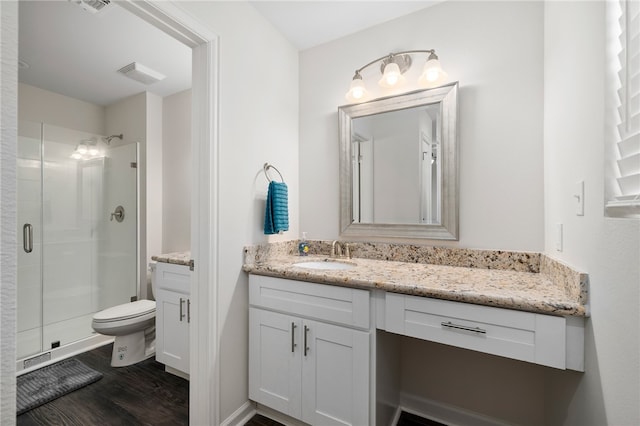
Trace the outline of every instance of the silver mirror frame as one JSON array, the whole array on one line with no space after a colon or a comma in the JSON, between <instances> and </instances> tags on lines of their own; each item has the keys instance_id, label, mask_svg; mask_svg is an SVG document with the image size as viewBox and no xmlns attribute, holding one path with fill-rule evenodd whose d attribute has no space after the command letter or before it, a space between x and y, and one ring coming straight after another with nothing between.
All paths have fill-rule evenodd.
<instances>
[{"instance_id":1,"label":"silver mirror frame","mask_svg":"<svg viewBox=\"0 0 640 426\"><path fill-rule=\"evenodd\" d=\"M400 95L382 98L363 103L338 107L339 125L340 155L339 167L340 171L340 236L345 237L379 237L414 238L448 240L458 240L459 217L458 180L457 101L458 81L436 88L416 91ZM387 112L411 108L440 102L442 147L442 185L441 224L393 224L353 223L353 196L351 150L352 119Z\"/></svg>"}]
</instances>

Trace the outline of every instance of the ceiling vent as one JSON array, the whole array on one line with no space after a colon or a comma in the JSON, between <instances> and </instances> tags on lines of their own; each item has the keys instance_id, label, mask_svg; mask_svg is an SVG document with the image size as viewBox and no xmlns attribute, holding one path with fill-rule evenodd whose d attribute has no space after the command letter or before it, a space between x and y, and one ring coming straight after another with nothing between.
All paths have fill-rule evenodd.
<instances>
[{"instance_id":1,"label":"ceiling vent","mask_svg":"<svg viewBox=\"0 0 640 426\"><path fill-rule=\"evenodd\" d=\"M126 65L117 71L132 79L147 85L153 84L166 78L165 76L156 71L155 71L136 62Z\"/></svg>"},{"instance_id":2,"label":"ceiling vent","mask_svg":"<svg viewBox=\"0 0 640 426\"><path fill-rule=\"evenodd\" d=\"M111 3L111 0L68 0L72 3L80 7L84 10L92 13L96 13L101 11L107 6Z\"/></svg>"}]
</instances>

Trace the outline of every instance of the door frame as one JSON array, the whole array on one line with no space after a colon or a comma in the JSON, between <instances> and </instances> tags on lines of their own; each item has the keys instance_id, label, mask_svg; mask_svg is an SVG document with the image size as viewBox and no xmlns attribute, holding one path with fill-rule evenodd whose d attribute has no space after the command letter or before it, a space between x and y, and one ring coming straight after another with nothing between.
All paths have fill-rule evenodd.
<instances>
[{"instance_id":1,"label":"door frame","mask_svg":"<svg viewBox=\"0 0 640 426\"><path fill-rule=\"evenodd\" d=\"M191 281L191 294L194 301L193 321L190 328L190 358L191 368L189 416L191 424L219 425L219 321L217 316L218 290L218 235L219 139L218 135L219 111L219 59L218 36L172 2L165 2L121 0L116 3L192 48L192 155L191 252L196 265ZM18 22L18 2L0 2L0 95L2 102L0 113L0 196L2 202L0 209L0 305L1 318L0 339L2 346L0 353L0 421L15 425L15 358L16 282L16 179Z\"/></svg>"},{"instance_id":2,"label":"door frame","mask_svg":"<svg viewBox=\"0 0 640 426\"><path fill-rule=\"evenodd\" d=\"M218 425L220 421L219 414L219 321L217 317L218 289L218 235L219 141L218 137L219 109L219 59L218 36L173 2L144 0L123 0L116 3L192 49L192 130L191 223L191 255L195 265L191 278L192 321L190 327L190 401L189 414L190 424Z\"/></svg>"}]
</instances>

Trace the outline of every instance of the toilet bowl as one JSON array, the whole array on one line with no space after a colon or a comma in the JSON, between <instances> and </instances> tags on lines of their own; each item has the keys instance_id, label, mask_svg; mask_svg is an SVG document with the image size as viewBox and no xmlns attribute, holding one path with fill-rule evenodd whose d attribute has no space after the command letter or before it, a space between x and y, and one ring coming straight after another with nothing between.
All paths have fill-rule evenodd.
<instances>
[{"instance_id":1,"label":"toilet bowl","mask_svg":"<svg viewBox=\"0 0 640 426\"><path fill-rule=\"evenodd\" d=\"M109 308L96 313L93 317L92 327L97 333L115 337L111 362L111 366L118 367L131 365L153 356L155 352L155 324L156 302L149 300L140 300Z\"/></svg>"}]
</instances>

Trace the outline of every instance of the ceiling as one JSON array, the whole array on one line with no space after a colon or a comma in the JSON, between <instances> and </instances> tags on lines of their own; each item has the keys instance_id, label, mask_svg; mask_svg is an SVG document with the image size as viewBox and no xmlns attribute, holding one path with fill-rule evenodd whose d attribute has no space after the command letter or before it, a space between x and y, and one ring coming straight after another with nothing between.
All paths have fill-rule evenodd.
<instances>
[{"instance_id":1,"label":"ceiling","mask_svg":"<svg viewBox=\"0 0 640 426\"><path fill-rule=\"evenodd\" d=\"M301 51L342 37L433 5L444 0L382 1L384 0L372 1L347 0L341 1L270 1L254 0L249 2L269 21L295 46Z\"/></svg>"},{"instance_id":2,"label":"ceiling","mask_svg":"<svg viewBox=\"0 0 640 426\"><path fill-rule=\"evenodd\" d=\"M191 87L191 52L189 48L124 9L113 2L94 15L69 1L19 1L19 57L29 68L19 68L19 81L31 85L99 105L105 106L145 90L163 97ZM249 2L296 47L302 50L327 42L432 5L441 0L387 1L254 1ZM166 79L148 86L120 75L117 70L135 61L164 75Z\"/></svg>"},{"instance_id":3,"label":"ceiling","mask_svg":"<svg viewBox=\"0 0 640 426\"><path fill-rule=\"evenodd\" d=\"M31 85L99 105L109 105L119 100L146 90L162 97L191 88L191 49L117 5L111 4L95 14L91 13L68 1L19 1L19 59L30 66L19 70L19 81ZM129 79L116 71L135 61L168 77L164 80L148 85Z\"/></svg>"}]
</instances>

